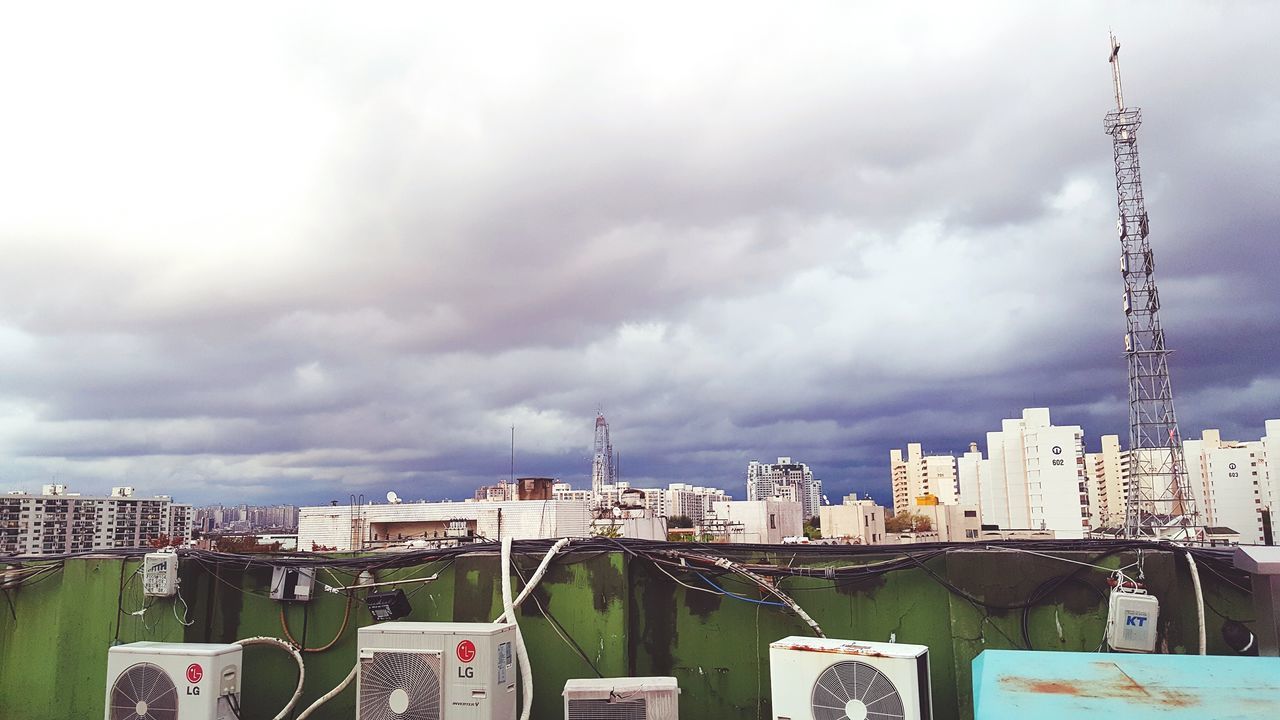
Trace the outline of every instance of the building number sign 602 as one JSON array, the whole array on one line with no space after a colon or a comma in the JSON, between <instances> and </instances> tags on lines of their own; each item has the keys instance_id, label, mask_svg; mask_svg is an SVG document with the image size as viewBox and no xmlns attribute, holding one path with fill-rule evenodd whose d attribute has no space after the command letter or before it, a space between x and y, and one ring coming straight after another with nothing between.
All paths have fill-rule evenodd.
<instances>
[{"instance_id":1,"label":"building number sign 602","mask_svg":"<svg viewBox=\"0 0 1280 720\"><path fill-rule=\"evenodd\" d=\"M1065 460L1061 458L1056 458L1052 459L1052 466L1065 466ZM1062 446L1053 446L1051 452L1055 455L1062 455Z\"/></svg>"}]
</instances>

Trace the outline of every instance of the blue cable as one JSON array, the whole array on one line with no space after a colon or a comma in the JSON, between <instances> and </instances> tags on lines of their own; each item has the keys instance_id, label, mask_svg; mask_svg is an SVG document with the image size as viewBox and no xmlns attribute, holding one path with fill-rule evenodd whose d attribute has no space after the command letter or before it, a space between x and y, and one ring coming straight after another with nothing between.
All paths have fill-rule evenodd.
<instances>
[{"instance_id":1,"label":"blue cable","mask_svg":"<svg viewBox=\"0 0 1280 720\"><path fill-rule=\"evenodd\" d=\"M781 607L786 607L785 603L760 600L755 599L733 593L718 585L701 573L695 572L699 577L710 586L723 594L737 599L756 604Z\"/></svg>"}]
</instances>

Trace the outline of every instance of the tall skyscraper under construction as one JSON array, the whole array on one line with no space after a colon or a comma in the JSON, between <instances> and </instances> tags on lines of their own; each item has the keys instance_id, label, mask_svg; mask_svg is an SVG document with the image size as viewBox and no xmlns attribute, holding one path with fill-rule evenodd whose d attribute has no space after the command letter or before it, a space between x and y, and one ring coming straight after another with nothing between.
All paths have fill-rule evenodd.
<instances>
[{"instance_id":1,"label":"tall skyscraper under construction","mask_svg":"<svg viewBox=\"0 0 1280 720\"><path fill-rule=\"evenodd\" d=\"M595 496L599 497L602 491L602 486L616 484L617 476L616 461L610 437L609 425L602 413L598 413L595 422L594 449L591 474L592 482L592 490Z\"/></svg>"}]
</instances>

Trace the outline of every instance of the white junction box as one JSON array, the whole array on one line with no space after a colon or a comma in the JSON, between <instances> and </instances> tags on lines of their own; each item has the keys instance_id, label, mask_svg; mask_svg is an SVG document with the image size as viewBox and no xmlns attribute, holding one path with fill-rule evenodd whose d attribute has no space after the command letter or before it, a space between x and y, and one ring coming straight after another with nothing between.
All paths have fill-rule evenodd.
<instances>
[{"instance_id":1,"label":"white junction box","mask_svg":"<svg viewBox=\"0 0 1280 720\"><path fill-rule=\"evenodd\" d=\"M562 693L565 699L565 720L610 720L614 718L624 718L628 720L679 720L678 702L679 690L677 679L673 677L658 676L651 677L595 678L571 679L566 682Z\"/></svg>"},{"instance_id":2,"label":"white junction box","mask_svg":"<svg viewBox=\"0 0 1280 720\"><path fill-rule=\"evenodd\" d=\"M143 596L168 597L176 595L178 582L177 572L178 568L178 556L172 552L155 552L145 554L142 567Z\"/></svg>"},{"instance_id":3,"label":"white junction box","mask_svg":"<svg viewBox=\"0 0 1280 720\"><path fill-rule=\"evenodd\" d=\"M791 636L770 644L771 684L773 716L776 720L844 720L850 718L880 720L927 720L932 717L928 647L919 645Z\"/></svg>"},{"instance_id":4,"label":"white junction box","mask_svg":"<svg viewBox=\"0 0 1280 720\"><path fill-rule=\"evenodd\" d=\"M1153 652L1156 646L1159 605L1158 599L1142 590L1122 590L1118 588L1113 590L1110 597L1106 636L1107 645L1114 650L1122 652Z\"/></svg>"},{"instance_id":5,"label":"white junction box","mask_svg":"<svg viewBox=\"0 0 1280 720\"><path fill-rule=\"evenodd\" d=\"M105 720L234 720L230 695L239 696L242 664L242 647L234 644L137 642L108 648Z\"/></svg>"},{"instance_id":6,"label":"white junction box","mask_svg":"<svg viewBox=\"0 0 1280 720\"><path fill-rule=\"evenodd\" d=\"M517 717L516 701L515 630L513 625L492 623L408 622L387 622L360 628L358 632L359 664L357 675L356 720L513 720Z\"/></svg>"}]
</instances>

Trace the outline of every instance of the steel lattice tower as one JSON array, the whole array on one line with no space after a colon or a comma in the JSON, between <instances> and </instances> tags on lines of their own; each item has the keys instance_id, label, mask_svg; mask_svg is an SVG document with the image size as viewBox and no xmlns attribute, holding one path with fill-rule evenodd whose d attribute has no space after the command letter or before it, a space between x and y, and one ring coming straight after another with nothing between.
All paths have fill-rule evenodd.
<instances>
[{"instance_id":1,"label":"steel lattice tower","mask_svg":"<svg viewBox=\"0 0 1280 720\"><path fill-rule=\"evenodd\" d=\"M1117 107L1105 116L1104 128L1113 141L1118 210L1117 226L1122 249L1121 270L1124 281L1123 303L1126 319L1125 354L1129 370L1130 470L1126 490L1125 536L1139 537L1145 527L1157 536L1193 539L1200 523L1187 477L1168 368L1169 354L1159 316L1160 300L1154 277L1154 256L1148 238L1149 226L1142 188L1136 132L1141 123L1141 110L1124 104L1119 65L1119 44L1112 34L1110 59Z\"/></svg>"}]
</instances>

